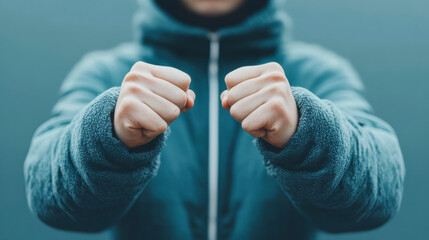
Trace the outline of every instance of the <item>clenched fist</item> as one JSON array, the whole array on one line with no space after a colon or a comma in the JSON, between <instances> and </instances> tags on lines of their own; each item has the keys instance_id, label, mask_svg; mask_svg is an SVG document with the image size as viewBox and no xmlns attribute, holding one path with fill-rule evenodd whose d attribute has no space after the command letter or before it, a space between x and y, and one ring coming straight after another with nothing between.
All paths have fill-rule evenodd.
<instances>
[{"instance_id":1,"label":"clenched fist","mask_svg":"<svg viewBox=\"0 0 429 240\"><path fill-rule=\"evenodd\" d=\"M170 123L178 117L180 113L190 109L194 106L195 95L193 91L188 89L191 81L190 75L171 67L159 66L141 62L137 62L131 69L122 82L121 89L116 106L114 114L114 130L117 136L126 146L131 148L146 144L165 131Z\"/></svg>"},{"instance_id":2,"label":"clenched fist","mask_svg":"<svg viewBox=\"0 0 429 240\"><path fill-rule=\"evenodd\" d=\"M279 148L283 148L296 131L298 123L298 112L295 100L292 94L289 83L285 75L283 68L277 63L268 63L263 65L242 67L230 72L225 78L227 89L221 95L222 105L225 109L229 110L232 117L241 123L243 129L255 137L263 139L272 145Z\"/></svg>"}]
</instances>

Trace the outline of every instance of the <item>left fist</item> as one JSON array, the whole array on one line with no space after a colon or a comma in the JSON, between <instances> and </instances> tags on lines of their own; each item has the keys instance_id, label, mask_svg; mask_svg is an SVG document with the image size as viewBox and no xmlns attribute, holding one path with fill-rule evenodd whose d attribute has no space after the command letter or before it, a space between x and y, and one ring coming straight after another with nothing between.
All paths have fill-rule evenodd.
<instances>
[{"instance_id":1,"label":"left fist","mask_svg":"<svg viewBox=\"0 0 429 240\"><path fill-rule=\"evenodd\" d=\"M221 95L222 106L229 111L232 117L241 123L243 129L254 137L263 139L272 145L279 148L283 148L287 143L296 131L298 124L298 111L295 100L292 94L289 83L280 64L273 62L261 65L241 67L231 72L225 77L225 81L227 88Z\"/></svg>"}]
</instances>

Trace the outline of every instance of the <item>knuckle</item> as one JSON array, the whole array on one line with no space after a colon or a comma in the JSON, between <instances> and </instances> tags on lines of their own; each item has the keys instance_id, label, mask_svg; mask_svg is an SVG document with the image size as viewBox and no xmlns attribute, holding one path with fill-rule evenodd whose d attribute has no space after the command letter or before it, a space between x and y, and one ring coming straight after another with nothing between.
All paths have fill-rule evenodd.
<instances>
[{"instance_id":1,"label":"knuckle","mask_svg":"<svg viewBox=\"0 0 429 240\"><path fill-rule=\"evenodd\" d=\"M143 73L135 71L129 71L131 72L127 73L123 81L123 83L129 83L142 82L146 82L152 80L152 79L147 73Z\"/></svg>"},{"instance_id":2,"label":"knuckle","mask_svg":"<svg viewBox=\"0 0 429 240\"><path fill-rule=\"evenodd\" d=\"M233 105L232 107L231 105L230 112L231 116L235 119L238 120L240 116L240 113L238 108L237 105Z\"/></svg>"},{"instance_id":3,"label":"knuckle","mask_svg":"<svg viewBox=\"0 0 429 240\"><path fill-rule=\"evenodd\" d=\"M225 77L225 82L227 86L234 84L238 81L239 76L243 73L251 69L253 67L249 66L242 66L228 73Z\"/></svg>"},{"instance_id":4,"label":"knuckle","mask_svg":"<svg viewBox=\"0 0 429 240\"><path fill-rule=\"evenodd\" d=\"M225 78L225 84L228 86L233 82L232 75L231 73L230 73L226 75Z\"/></svg>"},{"instance_id":5,"label":"knuckle","mask_svg":"<svg viewBox=\"0 0 429 240\"><path fill-rule=\"evenodd\" d=\"M270 104L271 109L276 110L274 111L282 110L283 108L283 102L279 99L273 99Z\"/></svg>"},{"instance_id":6,"label":"knuckle","mask_svg":"<svg viewBox=\"0 0 429 240\"><path fill-rule=\"evenodd\" d=\"M248 121L243 121L241 125L242 125L242 129L246 131L247 132L249 132L253 130L249 124Z\"/></svg>"},{"instance_id":7,"label":"knuckle","mask_svg":"<svg viewBox=\"0 0 429 240\"><path fill-rule=\"evenodd\" d=\"M185 107L186 107L187 101L187 94L185 92L181 91L178 97L178 107L181 109Z\"/></svg>"},{"instance_id":8,"label":"knuckle","mask_svg":"<svg viewBox=\"0 0 429 240\"><path fill-rule=\"evenodd\" d=\"M234 105L235 102L234 93L235 92L232 88L231 90L227 92L226 96L229 104L232 105Z\"/></svg>"},{"instance_id":9,"label":"knuckle","mask_svg":"<svg viewBox=\"0 0 429 240\"><path fill-rule=\"evenodd\" d=\"M266 74L265 78L270 80L277 81L284 81L285 79L285 77L283 73L278 71L271 71L270 73Z\"/></svg>"},{"instance_id":10,"label":"knuckle","mask_svg":"<svg viewBox=\"0 0 429 240\"><path fill-rule=\"evenodd\" d=\"M137 94L141 92L141 88L136 84L132 83L134 84L127 84L126 88L126 92L132 94Z\"/></svg>"},{"instance_id":11,"label":"knuckle","mask_svg":"<svg viewBox=\"0 0 429 240\"><path fill-rule=\"evenodd\" d=\"M120 103L119 104L119 112L127 112L132 111L135 105L135 101L131 98L127 97L123 99L122 99Z\"/></svg>"},{"instance_id":12,"label":"knuckle","mask_svg":"<svg viewBox=\"0 0 429 240\"><path fill-rule=\"evenodd\" d=\"M179 108L176 105L175 108L174 106L170 112L170 114L171 114L169 118L171 118L168 120L173 121L178 118L181 112Z\"/></svg>"},{"instance_id":13,"label":"knuckle","mask_svg":"<svg viewBox=\"0 0 429 240\"><path fill-rule=\"evenodd\" d=\"M275 95L281 92L281 90L279 86L275 84L271 84L273 85L270 85L266 87L266 91L271 95Z\"/></svg>"},{"instance_id":14,"label":"knuckle","mask_svg":"<svg viewBox=\"0 0 429 240\"><path fill-rule=\"evenodd\" d=\"M133 69L135 67L143 66L145 63L142 61L138 61L133 65Z\"/></svg>"},{"instance_id":15,"label":"knuckle","mask_svg":"<svg viewBox=\"0 0 429 240\"><path fill-rule=\"evenodd\" d=\"M275 62L270 62L266 64L268 65L268 66L275 71L278 71L283 72L283 68L279 63Z\"/></svg>"},{"instance_id":16,"label":"knuckle","mask_svg":"<svg viewBox=\"0 0 429 240\"><path fill-rule=\"evenodd\" d=\"M184 77L183 75L182 81L181 81L185 88L188 88L191 83L191 78L188 74L184 73L183 72Z\"/></svg>"},{"instance_id":17,"label":"knuckle","mask_svg":"<svg viewBox=\"0 0 429 240\"><path fill-rule=\"evenodd\" d=\"M134 70L144 70L148 68L149 66L150 65L142 61L137 61L132 67L131 69Z\"/></svg>"},{"instance_id":18,"label":"knuckle","mask_svg":"<svg viewBox=\"0 0 429 240\"><path fill-rule=\"evenodd\" d=\"M246 67L241 67L231 72L226 75L224 81L225 79L225 84L229 87L234 85L237 80L237 76L238 76L240 72L244 71L248 68Z\"/></svg>"},{"instance_id":19,"label":"knuckle","mask_svg":"<svg viewBox=\"0 0 429 240\"><path fill-rule=\"evenodd\" d=\"M176 76L173 82L173 84L183 89L187 89L189 86L191 82L191 77L186 73L176 68L172 67L165 67L165 70L171 73L171 75L172 75Z\"/></svg>"},{"instance_id":20,"label":"knuckle","mask_svg":"<svg viewBox=\"0 0 429 240\"><path fill-rule=\"evenodd\" d=\"M137 81L142 78L142 74L139 73L135 71L130 71L129 74L128 72L124 78L124 82L133 82Z\"/></svg>"}]
</instances>

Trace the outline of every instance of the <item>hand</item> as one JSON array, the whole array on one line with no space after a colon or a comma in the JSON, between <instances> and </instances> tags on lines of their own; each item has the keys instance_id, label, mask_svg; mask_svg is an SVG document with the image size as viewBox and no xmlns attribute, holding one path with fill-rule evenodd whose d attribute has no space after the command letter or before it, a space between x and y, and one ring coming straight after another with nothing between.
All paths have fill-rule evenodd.
<instances>
[{"instance_id":1,"label":"hand","mask_svg":"<svg viewBox=\"0 0 429 240\"><path fill-rule=\"evenodd\" d=\"M126 146L131 148L146 144L165 131L170 123L178 117L180 113L190 109L194 106L195 95L193 91L188 89L191 81L190 75L171 67L159 66L141 62L137 62L131 69L122 82L121 89L116 106L114 114L114 130L117 136Z\"/></svg>"},{"instance_id":2,"label":"hand","mask_svg":"<svg viewBox=\"0 0 429 240\"><path fill-rule=\"evenodd\" d=\"M255 137L263 139L272 145L279 148L283 148L296 131L298 124L298 112L295 100L292 94L289 83L285 75L283 68L277 63L268 63L263 65L242 67L231 72L225 77L225 81L227 88L221 95L222 106L229 111L233 118L240 122L244 130Z\"/></svg>"}]
</instances>

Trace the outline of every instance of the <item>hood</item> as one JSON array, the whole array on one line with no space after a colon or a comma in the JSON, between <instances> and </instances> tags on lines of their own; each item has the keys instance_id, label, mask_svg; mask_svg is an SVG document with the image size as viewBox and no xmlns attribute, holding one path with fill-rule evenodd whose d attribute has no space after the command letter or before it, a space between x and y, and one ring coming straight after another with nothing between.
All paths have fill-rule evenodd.
<instances>
[{"instance_id":1,"label":"hood","mask_svg":"<svg viewBox=\"0 0 429 240\"><path fill-rule=\"evenodd\" d=\"M208 39L209 31L203 28L187 25L173 18L157 5L156 0L138 0L139 7L134 20L134 39L146 46L162 46L173 49L179 47L188 51L196 51L201 50L199 46L206 48ZM275 48L281 45L290 38L291 22L285 11L285 0L269 0L265 7L249 17L239 24L221 29L217 31L219 37L223 43L223 45L235 50L248 50L249 48L258 49Z\"/></svg>"}]
</instances>

